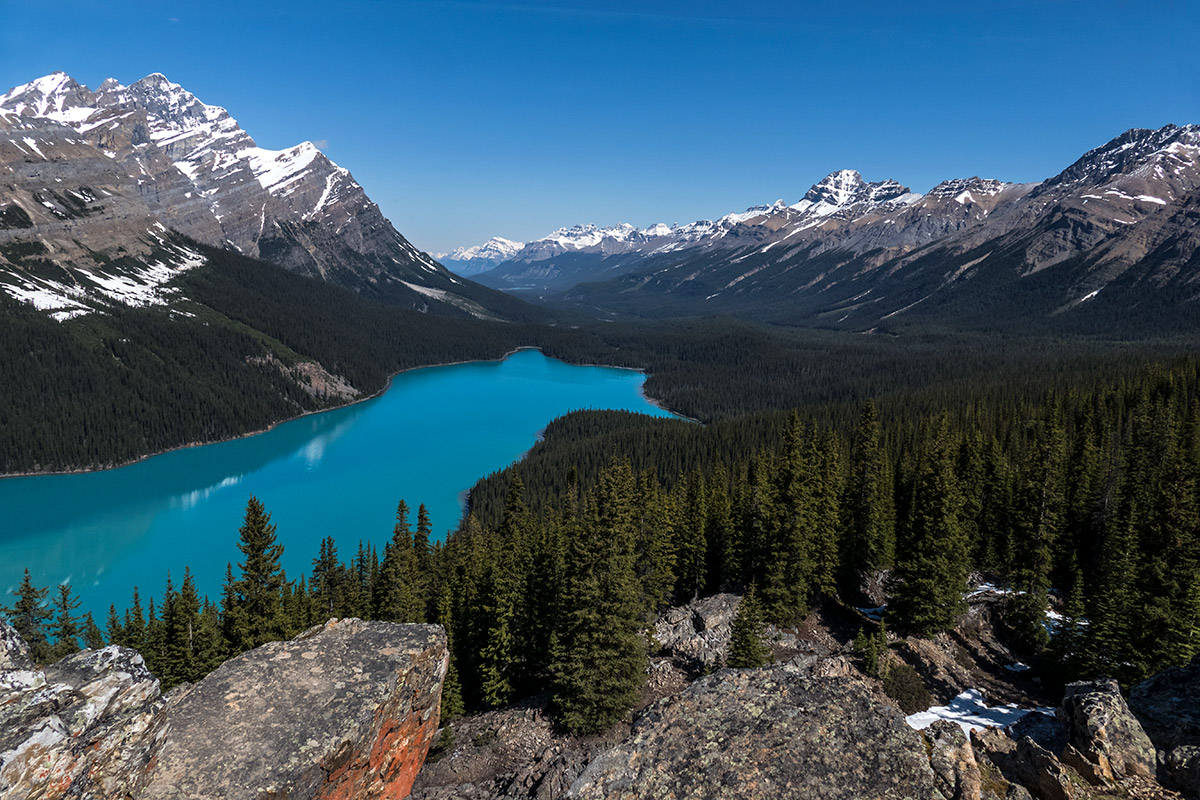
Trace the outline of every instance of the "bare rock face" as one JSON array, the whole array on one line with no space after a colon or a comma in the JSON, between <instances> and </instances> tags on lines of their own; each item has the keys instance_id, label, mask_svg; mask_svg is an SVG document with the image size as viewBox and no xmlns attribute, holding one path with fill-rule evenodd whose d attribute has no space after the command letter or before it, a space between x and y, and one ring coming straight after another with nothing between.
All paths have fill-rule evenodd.
<instances>
[{"instance_id":1,"label":"bare rock face","mask_svg":"<svg viewBox=\"0 0 1200 800\"><path fill-rule=\"evenodd\" d=\"M655 626L654 635L658 643L675 658L694 667L699 672L705 672L723 665L732 633L732 622L740 602L740 596L731 594L716 594L683 606L671 608L660 617Z\"/></svg>"},{"instance_id":2,"label":"bare rock face","mask_svg":"<svg viewBox=\"0 0 1200 800\"><path fill-rule=\"evenodd\" d=\"M1164 777L1190 797L1200 798L1200 657L1196 657L1188 666L1168 669L1153 676L1134 687L1129 697L1129 706L1161 754Z\"/></svg>"},{"instance_id":3,"label":"bare rock face","mask_svg":"<svg viewBox=\"0 0 1200 800\"><path fill-rule=\"evenodd\" d=\"M981 800L981 773L971 745L961 727L951 721L939 720L926 730L925 735L931 746L930 764L938 779L940 792L950 800Z\"/></svg>"},{"instance_id":4,"label":"bare rock face","mask_svg":"<svg viewBox=\"0 0 1200 800\"><path fill-rule=\"evenodd\" d=\"M1131 776L1153 777L1156 772L1156 752L1154 746L1139 722L1129 709L1115 680L1102 679L1097 681L1072 683L1066 687L1062 708L1070 745L1097 767L1100 774L1112 778Z\"/></svg>"},{"instance_id":5,"label":"bare rock face","mask_svg":"<svg viewBox=\"0 0 1200 800\"><path fill-rule=\"evenodd\" d=\"M723 670L697 681L679 695L662 700L645 711L625 741L594 759L571 787L566 797L628 800L635 798L828 798L904 797L943 800L921 736L906 725L898 709L876 697L862 682L812 677L801 670L784 665L757 670Z\"/></svg>"},{"instance_id":6,"label":"bare rock face","mask_svg":"<svg viewBox=\"0 0 1200 800\"><path fill-rule=\"evenodd\" d=\"M0 798L120 797L130 790L150 759L161 732L163 702L159 695L159 684L136 651L114 646L95 651L85 650L64 659L43 671L32 670L23 643L10 627L0 621L0 736Z\"/></svg>"},{"instance_id":7,"label":"bare rock face","mask_svg":"<svg viewBox=\"0 0 1200 800\"><path fill-rule=\"evenodd\" d=\"M297 798L374 798L406 797L439 725L440 690L448 662L445 633L439 626L372 623L351 619L330 621L287 642L270 643L231 660L174 701L168 711L171 725L136 798L258 798L266 796Z\"/></svg>"},{"instance_id":8,"label":"bare rock face","mask_svg":"<svg viewBox=\"0 0 1200 800\"><path fill-rule=\"evenodd\" d=\"M55 800L59 798L301 798L397 798L406 796L438 727L441 686L449 659L441 627L341 620L317 627L289 642L271 643L231 660L198 684L181 687L164 698L138 652L120 647L84 650L38 672L30 668L24 645L12 629L0 622L0 800Z\"/></svg>"}]
</instances>

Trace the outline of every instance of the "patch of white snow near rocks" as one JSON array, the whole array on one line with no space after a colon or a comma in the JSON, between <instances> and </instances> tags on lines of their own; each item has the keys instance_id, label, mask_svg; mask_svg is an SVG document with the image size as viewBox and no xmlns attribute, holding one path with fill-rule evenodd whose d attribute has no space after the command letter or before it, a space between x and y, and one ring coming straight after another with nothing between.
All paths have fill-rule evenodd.
<instances>
[{"instance_id":1,"label":"patch of white snow near rocks","mask_svg":"<svg viewBox=\"0 0 1200 800\"><path fill-rule=\"evenodd\" d=\"M948 705L931 707L925 711L906 716L906 723L914 729L923 730L939 720L947 720L958 724L968 737L971 730L979 730L992 727L1005 727L1014 723L1030 713L1038 712L1050 714L1054 714L1054 709L1045 707L1039 708L1021 708L1013 704L998 706L988 706L982 692L977 689L969 689L956 696Z\"/></svg>"}]
</instances>

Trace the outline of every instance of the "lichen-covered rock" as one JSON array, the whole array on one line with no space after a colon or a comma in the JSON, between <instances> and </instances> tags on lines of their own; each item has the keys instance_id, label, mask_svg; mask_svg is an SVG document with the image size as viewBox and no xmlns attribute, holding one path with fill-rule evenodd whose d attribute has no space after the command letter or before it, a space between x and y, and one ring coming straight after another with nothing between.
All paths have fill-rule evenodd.
<instances>
[{"instance_id":1,"label":"lichen-covered rock","mask_svg":"<svg viewBox=\"0 0 1200 800\"><path fill-rule=\"evenodd\" d=\"M702 673L723 665L732 633L732 624L741 597L731 594L717 594L696 601L687 605L670 608L657 621L654 631L655 640L671 655Z\"/></svg>"},{"instance_id":2,"label":"lichen-covered rock","mask_svg":"<svg viewBox=\"0 0 1200 800\"><path fill-rule=\"evenodd\" d=\"M939 720L928 727L924 734L931 745L930 764L938 779L940 792L949 800L981 800L981 775L972 747L961 727L946 720Z\"/></svg>"},{"instance_id":3,"label":"lichen-covered rock","mask_svg":"<svg viewBox=\"0 0 1200 800\"><path fill-rule=\"evenodd\" d=\"M1129 706L1142 724L1147 734L1162 754L1162 766L1166 774L1164 778L1191 797L1200 799L1200 657L1196 657L1188 666L1168 669L1153 676L1134 687L1130 693Z\"/></svg>"},{"instance_id":4,"label":"lichen-covered rock","mask_svg":"<svg viewBox=\"0 0 1200 800\"><path fill-rule=\"evenodd\" d=\"M864 683L842 679L812 677L800 668L783 665L756 670L723 670L697 681L679 695L665 699L648 708L635 723L629 739L596 757L571 787L567 797L630 800L634 798L824 798L828 800L876 797L941 799L921 735L907 726L899 710L872 693Z\"/></svg>"},{"instance_id":5,"label":"lichen-covered rock","mask_svg":"<svg viewBox=\"0 0 1200 800\"><path fill-rule=\"evenodd\" d=\"M303 798L397 798L406 796L439 725L440 693L448 658L444 630L433 625L402 625L347 619L319 626L290 641L268 644L232 659L170 704L167 713L170 723L155 760L135 796L141 800L161 798Z\"/></svg>"},{"instance_id":6,"label":"lichen-covered rock","mask_svg":"<svg viewBox=\"0 0 1200 800\"><path fill-rule=\"evenodd\" d=\"M543 695L506 707L458 719L443 729L426 763L414 783L411 798L415 800L552 800L562 797L594 754L610 745L597 737L575 738L558 729L546 709L547 697ZM620 730L609 735L619 739Z\"/></svg>"},{"instance_id":7,"label":"lichen-covered rock","mask_svg":"<svg viewBox=\"0 0 1200 800\"><path fill-rule=\"evenodd\" d=\"M146 668L141 656L131 649L110 646L97 651L85 650L68 657L42 671L19 669L0 672L3 700L0 704L0 797L34 800L64 797L119 797L129 791L150 759L161 730L159 684Z\"/></svg>"},{"instance_id":8,"label":"lichen-covered rock","mask_svg":"<svg viewBox=\"0 0 1200 800\"><path fill-rule=\"evenodd\" d=\"M1131 712L1120 692L1118 683L1110 678L1095 681L1071 683L1066 687L1062 708L1069 742L1080 754L1095 765L1100 775L1117 777L1134 776L1153 777L1156 772L1156 752L1153 744L1137 719Z\"/></svg>"},{"instance_id":9,"label":"lichen-covered rock","mask_svg":"<svg viewBox=\"0 0 1200 800\"><path fill-rule=\"evenodd\" d=\"M0 619L0 672L18 670L31 670L33 666L27 645L13 627L4 621Z\"/></svg>"}]
</instances>

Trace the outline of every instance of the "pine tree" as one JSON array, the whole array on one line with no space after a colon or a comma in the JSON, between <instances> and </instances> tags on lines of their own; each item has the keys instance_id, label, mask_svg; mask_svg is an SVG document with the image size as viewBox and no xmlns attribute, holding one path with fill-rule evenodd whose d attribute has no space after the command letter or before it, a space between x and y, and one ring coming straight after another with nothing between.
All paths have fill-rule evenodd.
<instances>
[{"instance_id":1,"label":"pine tree","mask_svg":"<svg viewBox=\"0 0 1200 800\"><path fill-rule=\"evenodd\" d=\"M126 645L144 655L147 649L146 622L141 603L138 587L134 586L133 591L131 605L124 613L124 629L123 638Z\"/></svg>"},{"instance_id":2,"label":"pine tree","mask_svg":"<svg viewBox=\"0 0 1200 800\"><path fill-rule=\"evenodd\" d=\"M235 632L239 639L233 642L234 652L243 652L268 642L282 639L285 635L285 620L282 605L282 591L285 579L279 562L283 551L282 545L276 543L276 526L270 523L270 515L255 496L248 500L243 526L239 529L240 540L238 546L245 559L244 563L238 563L241 574L234 587L237 600L236 607L244 617L242 628Z\"/></svg>"},{"instance_id":3,"label":"pine tree","mask_svg":"<svg viewBox=\"0 0 1200 800\"><path fill-rule=\"evenodd\" d=\"M54 617L51 633L55 641L52 651L52 657L57 660L80 651L79 637L81 633L80 618L76 613L81 601L72 592L69 584L64 583L59 585L52 601Z\"/></svg>"},{"instance_id":4,"label":"pine tree","mask_svg":"<svg viewBox=\"0 0 1200 800\"><path fill-rule=\"evenodd\" d=\"M11 625L28 645L31 657L36 664L43 664L51 660L53 652L47 634L46 627L51 618L51 610L44 604L49 591L48 587L40 588L33 586L29 570L25 569L21 583L16 592L16 600L12 606L4 607L3 610Z\"/></svg>"},{"instance_id":5,"label":"pine tree","mask_svg":"<svg viewBox=\"0 0 1200 800\"><path fill-rule=\"evenodd\" d=\"M757 668L769 663L771 656L770 650L763 641L763 628L762 607L758 600L754 585L752 583L741 599L732 624L732 629L726 665L733 668Z\"/></svg>"},{"instance_id":6,"label":"pine tree","mask_svg":"<svg viewBox=\"0 0 1200 800\"><path fill-rule=\"evenodd\" d=\"M482 629L482 647L479 653L479 673L483 702L489 706L496 707L510 703L516 695L521 678L523 653L521 635L527 620L523 618L524 598L524 557L527 553L529 513L524 501L524 485L519 476L514 476L508 490L500 530L487 540L491 550L488 560L491 569L482 577L480 625Z\"/></svg>"},{"instance_id":7,"label":"pine tree","mask_svg":"<svg viewBox=\"0 0 1200 800\"><path fill-rule=\"evenodd\" d=\"M110 607L106 621L106 631L108 640L110 644L129 647L130 645L126 638L125 629L117 612L114 604L110 604Z\"/></svg>"},{"instance_id":8,"label":"pine tree","mask_svg":"<svg viewBox=\"0 0 1200 800\"><path fill-rule=\"evenodd\" d=\"M82 626L82 636L85 648L93 650L103 649L106 645L104 634L94 620L91 611L84 615Z\"/></svg>"},{"instance_id":9,"label":"pine tree","mask_svg":"<svg viewBox=\"0 0 1200 800\"><path fill-rule=\"evenodd\" d=\"M465 713L465 707L455 654L453 604L451 592L447 589L441 593L436 604L435 619L446 631L447 639L447 648L450 655L447 673L442 686L441 703L441 718L445 721L454 719Z\"/></svg>"},{"instance_id":10,"label":"pine tree","mask_svg":"<svg viewBox=\"0 0 1200 800\"><path fill-rule=\"evenodd\" d=\"M679 514L675 531L675 572L677 577L675 595L677 602L686 603L698 596L707 582L707 526L709 518L706 491L706 483L700 470L694 470L682 487L679 504Z\"/></svg>"},{"instance_id":11,"label":"pine tree","mask_svg":"<svg viewBox=\"0 0 1200 800\"><path fill-rule=\"evenodd\" d=\"M392 540L385 546L385 553L374 589L375 595L375 618L393 622L408 623L424 621L424 603L420 593L417 556L413 544L413 537L408 520L408 506L402 499L398 505Z\"/></svg>"},{"instance_id":12,"label":"pine tree","mask_svg":"<svg viewBox=\"0 0 1200 800\"><path fill-rule=\"evenodd\" d=\"M897 568L898 586L889 606L889 616L905 628L919 635L930 635L951 628L965 608L963 597L966 588L968 569L967 544L961 524L962 501L955 472L954 448L947 415L943 414L926 444L916 477L908 526L908 541L904 542Z\"/></svg>"},{"instance_id":13,"label":"pine tree","mask_svg":"<svg viewBox=\"0 0 1200 800\"><path fill-rule=\"evenodd\" d=\"M631 469L627 463L608 467L601 473L595 491L587 500L580 526L569 542L560 616L551 666L553 703L560 721L568 730L579 733L603 731L623 717L634 704L643 681L646 663L645 645L639 630L639 590L634 572L633 485Z\"/></svg>"},{"instance_id":14,"label":"pine tree","mask_svg":"<svg viewBox=\"0 0 1200 800\"><path fill-rule=\"evenodd\" d=\"M864 579L874 573L892 568L895 556L895 510L891 469L883 449L881 428L874 402L869 400L863 405L850 459L850 472L845 501L845 533L842 545L842 583L851 598L859 597Z\"/></svg>"}]
</instances>

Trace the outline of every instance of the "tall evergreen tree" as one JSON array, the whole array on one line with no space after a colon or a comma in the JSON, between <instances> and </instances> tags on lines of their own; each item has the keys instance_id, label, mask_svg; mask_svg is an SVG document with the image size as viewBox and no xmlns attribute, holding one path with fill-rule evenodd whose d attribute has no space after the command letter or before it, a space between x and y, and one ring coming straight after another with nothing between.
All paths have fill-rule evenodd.
<instances>
[{"instance_id":1,"label":"tall evergreen tree","mask_svg":"<svg viewBox=\"0 0 1200 800\"><path fill-rule=\"evenodd\" d=\"M282 591L285 580L280 563L283 547L276 542L276 526L270 522L270 516L256 497L251 497L247 504L244 522L239 531L240 539L238 546L245 560L238 564L242 574L235 584L237 608L244 620L244 628L236 632L239 640L232 642L235 652L243 652L268 642L284 639L286 625L282 605Z\"/></svg>"},{"instance_id":2,"label":"tall evergreen tree","mask_svg":"<svg viewBox=\"0 0 1200 800\"><path fill-rule=\"evenodd\" d=\"M560 722L571 731L579 733L604 731L624 716L635 702L644 677L646 662L645 644L640 633L640 594L634 570L633 481L629 464L611 465L603 471L575 536L569 541L560 617L551 669L553 700Z\"/></svg>"},{"instance_id":3,"label":"tall evergreen tree","mask_svg":"<svg viewBox=\"0 0 1200 800\"><path fill-rule=\"evenodd\" d=\"M387 621L407 623L424 621L424 602L421 595L416 553L413 546L413 536L408 519L408 506L402 499L398 505L392 540L386 545L384 556L374 590L375 618Z\"/></svg>"},{"instance_id":4,"label":"tall evergreen tree","mask_svg":"<svg viewBox=\"0 0 1200 800\"><path fill-rule=\"evenodd\" d=\"M33 585L29 570L25 569L21 583L16 592L16 599L12 606L3 607L3 610L10 623L29 647L31 658L38 664L49 662L52 656L52 647L47 634L47 624L51 618L51 610L44 604L49 591L48 587L38 588Z\"/></svg>"},{"instance_id":5,"label":"tall evergreen tree","mask_svg":"<svg viewBox=\"0 0 1200 800\"><path fill-rule=\"evenodd\" d=\"M58 586L52 601L54 617L51 632L55 642L52 650L53 658L57 660L80 651L79 638L82 632L80 615L76 613L80 605L80 599L72 592L69 584L63 583Z\"/></svg>"},{"instance_id":6,"label":"tall evergreen tree","mask_svg":"<svg viewBox=\"0 0 1200 800\"><path fill-rule=\"evenodd\" d=\"M758 600L754 584L751 584L741 599L733 621L726 665L733 668L754 668L763 666L770 662L770 651L763 640L763 627L762 608Z\"/></svg>"},{"instance_id":7,"label":"tall evergreen tree","mask_svg":"<svg viewBox=\"0 0 1200 800\"><path fill-rule=\"evenodd\" d=\"M881 427L874 401L868 400L862 409L850 459L850 473L845 498L845 529L841 556L843 586L852 598L858 597L864 578L874 573L892 568L895 556L895 510L891 469L883 447Z\"/></svg>"},{"instance_id":8,"label":"tall evergreen tree","mask_svg":"<svg viewBox=\"0 0 1200 800\"><path fill-rule=\"evenodd\" d=\"M908 524L908 540L903 543L897 569L898 586L889 604L889 618L917 634L929 635L951 628L957 618L965 609L964 594L967 587L968 563L967 545L961 523L962 500L955 472L955 447L949 426L948 415L943 414L925 445L914 486L911 514Z\"/></svg>"}]
</instances>

